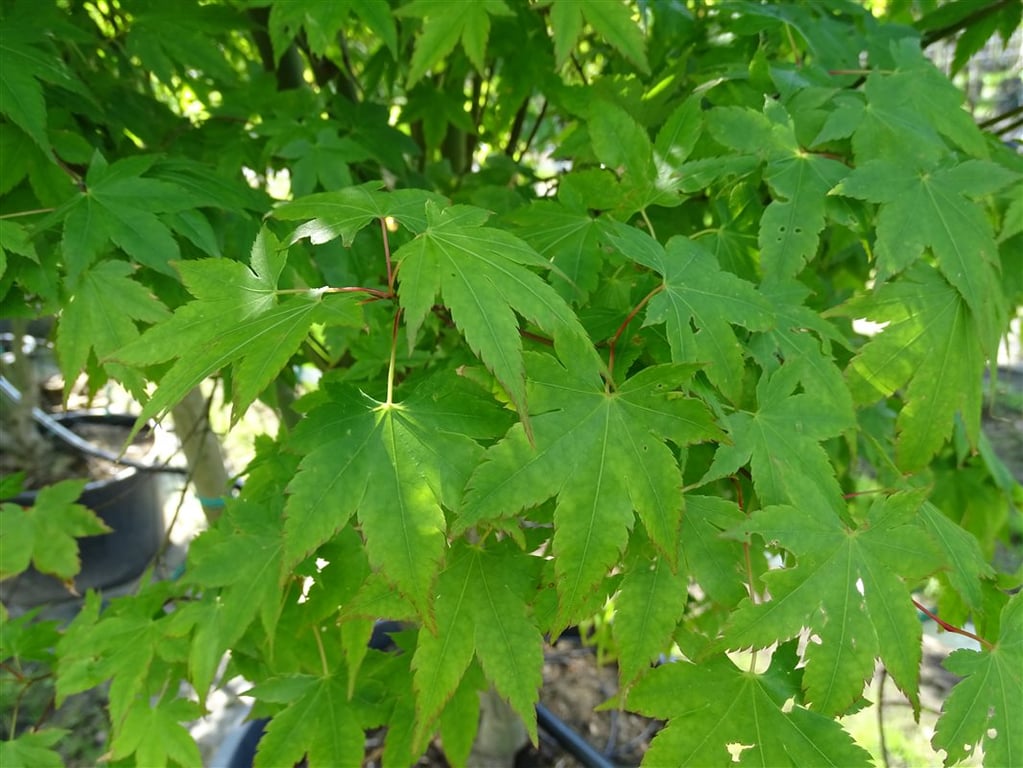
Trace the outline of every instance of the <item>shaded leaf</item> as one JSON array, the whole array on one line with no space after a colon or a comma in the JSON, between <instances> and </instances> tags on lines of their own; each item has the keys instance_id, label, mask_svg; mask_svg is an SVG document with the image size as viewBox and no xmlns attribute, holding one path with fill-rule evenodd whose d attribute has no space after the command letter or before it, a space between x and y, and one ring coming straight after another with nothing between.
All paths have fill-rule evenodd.
<instances>
[{"instance_id":1,"label":"shaded leaf","mask_svg":"<svg viewBox=\"0 0 1023 768\"><path fill-rule=\"evenodd\" d=\"M0 578L6 578L26 570L30 563L41 572L54 575L65 581L71 580L80 570L77 537L106 533L111 530L93 511L76 502L86 484L84 480L65 480L39 490L31 507L24 507L10 502L0 505L3 535L0 539Z\"/></svg>"}]
</instances>

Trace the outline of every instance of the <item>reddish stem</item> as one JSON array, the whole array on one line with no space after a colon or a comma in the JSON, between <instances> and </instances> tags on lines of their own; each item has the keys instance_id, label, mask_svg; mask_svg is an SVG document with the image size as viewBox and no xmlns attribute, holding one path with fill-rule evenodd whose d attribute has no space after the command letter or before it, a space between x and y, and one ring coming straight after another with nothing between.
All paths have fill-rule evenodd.
<instances>
[{"instance_id":1,"label":"reddish stem","mask_svg":"<svg viewBox=\"0 0 1023 768\"><path fill-rule=\"evenodd\" d=\"M986 649L990 650L994 647L990 642L979 636L969 631L952 625L944 621L916 600L917 599L911 599L916 608L938 624L944 630L952 633L961 635L972 639L978 642Z\"/></svg>"},{"instance_id":2,"label":"reddish stem","mask_svg":"<svg viewBox=\"0 0 1023 768\"><path fill-rule=\"evenodd\" d=\"M394 272L392 266L391 254L390 252L387 226L385 216L379 219L381 227L385 257L387 276L387 283L390 294L393 296L394 290Z\"/></svg>"},{"instance_id":3,"label":"reddish stem","mask_svg":"<svg viewBox=\"0 0 1023 768\"><path fill-rule=\"evenodd\" d=\"M888 492L886 489L877 488L879 489L874 489L843 494L843 499L848 500L862 496Z\"/></svg>"},{"instance_id":4,"label":"reddish stem","mask_svg":"<svg viewBox=\"0 0 1023 768\"><path fill-rule=\"evenodd\" d=\"M649 292L637 305L629 314L613 336L609 343L608 375L613 378L616 347L617 343L631 322L639 312L652 298L655 295L664 289L663 283Z\"/></svg>"}]
</instances>

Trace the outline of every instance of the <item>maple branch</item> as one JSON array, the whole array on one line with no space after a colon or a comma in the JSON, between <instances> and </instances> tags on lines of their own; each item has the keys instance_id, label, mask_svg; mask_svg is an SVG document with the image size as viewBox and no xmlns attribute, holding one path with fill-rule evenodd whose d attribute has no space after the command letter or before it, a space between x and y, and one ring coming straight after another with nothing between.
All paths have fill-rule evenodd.
<instances>
[{"instance_id":1,"label":"maple branch","mask_svg":"<svg viewBox=\"0 0 1023 768\"><path fill-rule=\"evenodd\" d=\"M981 644L985 649L990 650L993 648L993 644L978 635L944 621L924 606L914 598L911 598L913 603L918 610L937 623L940 627L946 631L964 636L974 640Z\"/></svg>"},{"instance_id":2,"label":"maple branch","mask_svg":"<svg viewBox=\"0 0 1023 768\"><path fill-rule=\"evenodd\" d=\"M990 15L995 13L1017 0L994 0L994 2L973 11L959 19L944 26L930 31L923 35L920 45L923 50L936 42L953 35L983 20Z\"/></svg>"},{"instance_id":3,"label":"maple branch","mask_svg":"<svg viewBox=\"0 0 1023 768\"><path fill-rule=\"evenodd\" d=\"M515 162L521 162L523 158L528 151L532 143L536 136L540 126L545 116L548 106L548 101L544 99L540 110L535 120L531 130L525 141L523 148L518 154Z\"/></svg>"},{"instance_id":4,"label":"maple branch","mask_svg":"<svg viewBox=\"0 0 1023 768\"><path fill-rule=\"evenodd\" d=\"M643 307L658 293L664 289L664 284L662 283L649 292L637 305L629 314L613 336L609 343L608 374L613 377L614 362L617 343L627 327Z\"/></svg>"},{"instance_id":5,"label":"maple branch","mask_svg":"<svg viewBox=\"0 0 1023 768\"><path fill-rule=\"evenodd\" d=\"M978 123L978 127L985 130L989 129L998 123L1006 119L1019 115L1023 115L1023 105L1022 105L982 121Z\"/></svg>"}]
</instances>

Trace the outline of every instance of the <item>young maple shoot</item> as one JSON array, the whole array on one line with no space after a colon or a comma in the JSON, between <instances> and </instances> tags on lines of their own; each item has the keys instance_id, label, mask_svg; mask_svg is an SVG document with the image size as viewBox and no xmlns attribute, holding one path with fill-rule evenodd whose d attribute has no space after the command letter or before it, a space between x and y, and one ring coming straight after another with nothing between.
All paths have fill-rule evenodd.
<instances>
[{"instance_id":1,"label":"young maple shoot","mask_svg":"<svg viewBox=\"0 0 1023 768\"><path fill-rule=\"evenodd\" d=\"M5 316L56 315L55 354L70 391L82 373L91 394L115 380L140 402L137 430L203 387L221 389L235 425L270 407L236 491L224 487L223 513L190 542L182 573L109 601L92 592L66 627L4 612L4 683L32 685L18 670L25 659L53 666L57 701L109 682L107 758L119 764L196 766L203 759L188 729L226 679L244 677L254 717L270 717L254 766L365 764L368 732L383 728L382 765L412 766L433 746L452 766L478 765L496 712L538 745L546 643L600 613L620 689L604 706L665 721L642 755L644 766L753 764L807 766L888 763L885 747L849 730L847 717L884 694L869 687L878 662L921 722L922 637L927 622L975 643L944 662L959 679L943 704L922 763L1014 765L1023 759L1023 598L1019 595L1021 487L984 436L985 376L1023 299L1023 162L999 114L977 123L956 83L927 59L925 45L955 37L958 68L990 38L1009 39L1023 12L1017 3L913 3L576 0L394 0L336 4L312 0L156 5L141 0L88 4L12 0L1 4L0 308ZM69 580L79 568L74 537L101 531L72 482L41 492L35 508L1 505L0 575L36 568ZM62 765L65 733L40 721L38 729L11 727L0 744L0 764ZM401 622L390 652L368 647L377 621Z\"/></svg>"}]
</instances>

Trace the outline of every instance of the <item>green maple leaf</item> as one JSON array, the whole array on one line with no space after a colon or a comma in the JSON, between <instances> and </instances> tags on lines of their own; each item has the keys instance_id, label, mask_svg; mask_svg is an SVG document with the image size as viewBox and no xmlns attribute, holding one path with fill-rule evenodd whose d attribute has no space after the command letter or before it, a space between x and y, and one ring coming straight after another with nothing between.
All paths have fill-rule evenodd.
<instances>
[{"instance_id":1,"label":"green maple leaf","mask_svg":"<svg viewBox=\"0 0 1023 768\"><path fill-rule=\"evenodd\" d=\"M281 515L283 503L280 499L274 501L243 498L231 503L215 527L202 534L190 545L188 565L182 581L206 588L219 588L223 597L218 605L196 610L209 625L200 625L191 653L190 663L199 683L205 680L212 656L219 657L227 647L239 637L258 615L267 636L272 637L282 609L282 586L285 579ZM212 637L208 633L218 622L226 628L225 635Z\"/></svg>"},{"instance_id":2,"label":"green maple leaf","mask_svg":"<svg viewBox=\"0 0 1023 768\"><path fill-rule=\"evenodd\" d=\"M879 281L903 271L930 248L942 273L960 292L973 312L985 319L987 306L998 294L998 249L992 224L985 208L969 199L990 194L1018 179L1019 175L991 162L972 160L949 167L918 168L877 159L859 167L830 192L882 204L878 215L876 252Z\"/></svg>"},{"instance_id":3,"label":"green maple leaf","mask_svg":"<svg viewBox=\"0 0 1023 768\"><path fill-rule=\"evenodd\" d=\"M681 236L672 238L665 247L634 227L617 224L610 239L625 256L663 275L663 289L650 300L644 322L645 326L666 322L673 361L681 363L705 362L707 377L730 399L737 400L740 396L744 366L742 347L731 325L741 325L752 330L764 331L772 326L774 319L771 306L753 285L719 267L714 256L698 243Z\"/></svg>"},{"instance_id":4,"label":"green maple leaf","mask_svg":"<svg viewBox=\"0 0 1023 768\"><path fill-rule=\"evenodd\" d=\"M82 273L72 284L70 297L62 309L57 335L58 360L65 375L65 397L69 392L79 373L88 369L91 355L97 360L103 360L139 338L139 332L134 321L153 323L164 320L170 315L161 303L142 285L131 279L134 268L126 262L104 261ZM114 370L119 380L140 395L144 392L144 381L132 369L108 363L107 367ZM110 312L111 306L118 306L118 312Z\"/></svg>"},{"instance_id":5,"label":"green maple leaf","mask_svg":"<svg viewBox=\"0 0 1023 768\"><path fill-rule=\"evenodd\" d=\"M288 143L277 152L278 156L295 161L290 164L292 179L292 190L295 195L306 195L314 190L318 181L322 188L329 190L345 188L352 184L352 177L348 168L349 164L372 158L371 153L351 138L339 136L336 128L318 130L314 141L305 138L297 139Z\"/></svg>"},{"instance_id":6,"label":"green maple leaf","mask_svg":"<svg viewBox=\"0 0 1023 768\"><path fill-rule=\"evenodd\" d=\"M674 565L677 558L677 538L683 506L678 463L666 440L681 446L721 436L702 402L682 397L677 389L690 375L687 369L673 365L649 367L610 393L598 375L577 363L565 369L547 355L530 355L530 396L538 414L534 418L535 450L521 425L515 425L504 440L488 450L485 460L472 476L454 528L462 530L483 521L516 514L556 496L553 545L560 603L559 619L567 623L576 618L588 595L600 583L625 546L637 513L651 540Z\"/></svg>"},{"instance_id":7,"label":"green maple leaf","mask_svg":"<svg viewBox=\"0 0 1023 768\"><path fill-rule=\"evenodd\" d=\"M140 338L110 356L114 361L135 366L174 361L141 411L138 423L164 414L200 382L228 365L233 365L232 390L232 421L236 421L275 377L301 345L313 323L356 325L361 319L361 310L352 294L332 294L316 289L293 293L278 301L277 283L288 256L268 230L263 230L253 244L251 266L224 259L207 259L177 264L185 286L196 299L175 311L171 318L150 328Z\"/></svg>"},{"instance_id":8,"label":"green maple leaf","mask_svg":"<svg viewBox=\"0 0 1023 768\"><path fill-rule=\"evenodd\" d=\"M948 517L930 502L925 502L920 509L919 517L921 524L942 551L949 568L944 575L966 605L974 611L980 612L984 611L981 579L995 578L995 570L982 552L978 539Z\"/></svg>"},{"instance_id":9,"label":"green maple leaf","mask_svg":"<svg viewBox=\"0 0 1023 768\"><path fill-rule=\"evenodd\" d=\"M0 741L0 765L9 766L32 766L36 768L64 768L65 763L60 753L52 748L70 732L64 729L47 728L37 731L27 731L12 739Z\"/></svg>"},{"instance_id":10,"label":"green maple leaf","mask_svg":"<svg viewBox=\"0 0 1023 768\"><path fill-rule=\"evenodd\" d=\"M567 59L573 50L583 30L584 23L588 23L617 50L645 73L649 72L643 35L633 18L631 8L618 0L553 0L551 4L550 23L554 38L556 64L560 67Z\"/></svg>"},{"instance_id":11,"label":"green maple leaf","mask_svg":"<svg viewBox=\"0 0 1023 768\"><path fill-rule=\"evenodd\" d=\"M665 148L662 143L656 156L646 129L621 107L610 101L599 100L590 105L587 127L594 151L601 163L621 175L618 190L620 197L615 208L624 217L653 205L672 207L680 205L683 199L679 193L681 178L671 166L664 162L660 154ZM679 151L684 152L684 147L676 147ZM662 141L670 140L666 136Z\"/></svg>"},{"instance_id":12,"label":"green maple leaf","mask_svg":"<svg viewBox=\"0 0 1023 768\"><path fill-rule=\"evenodd\" d=\"M29 12L19 8L11 15L6 8L3 20L3 33L0 37L0 69L3 73L0 83L0 112L27 134L53 160L53 153L47 131L47 112L42 83L51 83L73 91L82 91L81 87L66 68L63 59L52 50L45 50L39 46L47 43L47 26L36 21ZM17 10L23 11L16 18Z\"/></svg>"},{"instance_id":13,"label":"green maple leaf","mask_svg":"<svg viewBox=\"0 0 1023 768\"><path fill-rule=\"evenodd\" d=\"M597 288L600 271L604 264L604 257L600 249L600 239L606 227L601 220L591 217L586 210L575 210L554 201L535 201L530 205L512 212L508 218L519 227L518 234L553 265L550 281L555 290L567 301L581 303Z\"/></svg>"},{"instance_id":14,"label":"green maple leaf","mask_svg":"<svg viewBox=\"0 0 1023 768\"><path fill-rule=\"evenodd\" d=\"M751 343L751 350L762 370L771 373L779 366L779 355L786 365L799 367L799 379L804 392L821 404L827 403L835 415L844 418L846 429L855 426L855 416L852 396L831 352L832 342L846 347L845 339L826 319L802 304L810 289L795 280L781 282L773 281L761 287L761 292L774 308L776 326ZM819 337L819 341L806 331L812 331Z\"/></svg>"},{"instance_id":15,"label":"green maple leaf","mask_svg":"<svg viewBox=\"0 0 1023 768\"><path fill-rule=\"evenodd\" d=\"M170 182L142 176L158 159L154 156L139 156L122 159L109 165L98 151L94 155L86 176L86 188L73 203L64 222L62 248L69 277L74 278L87 268L111 241L136 261L157 271L172 275L171 262L179 257L180 251L169 227L156 214L183 211L195 206L185 190Z\"/></svg>"},{"instance_id":16,"label":"green maple leaf","mask_svg":"<svg viewBox=\"0 0 1023 768\"><path fill-rule=\"evenodd\" d=\"M926 466L952 432L957 411L963 419L970 442L975 445L979 439L983 371L988 351L995 349L996 340L985 334L961 294L933 268L919 261L907 270L902 277L881 285L872 295L850 301L840 310L845 314L888 323L887 327L862 347L845 372L855 401L868 404L905 386L904 405L897 419L898 438L895 452L901 468L911 470Z\"/></svg>"},{"instance_id":17,"label":"green maple leaf","mask_svg":"<svg viewBox=\"0 0 1023 768\"><path fill-rule=\"evenodd\" d=\"M201 764L202 759L197 744L182 723L197 719L202 713L196 702L177 698L169 700L162 700L153 705L140 701L135 702L127 712L124 720L116 730L111 743L110 760L120 760L133 755L137 764L155 768L173 763L188 768Z\"/></svg>"},{"instance_id":18,"label":"green maple leaf","mask_svg":"<svg viewBox=\"0 0 1023 768\"><path fill-rule=\"evenodd\" d=\"M423 18L423 29L417 38L405 87L410 88L433 67L444 59L460 41L467 56L479 72L485 71L485 53L490 32L491 16L508 16L513 14L503 0L478 0L472 3L452 4L443 0L417 0L397 10L398 16L410 16Z\"/></svg>"},{"instance_id":19,"label":"green maple leaf","mask_svg":"<svg viewBox=\"0 0 1023 768\"><path fill-rule=\"evenodd\" d=\"M429 736L431 724L455 692L475 654L486 676L522 718L534 742L537 738L535 708L543 676L543 639L539 630L527 615L525 596L534 589L532 569L522 567L522 553L508 542L485 549L466 546L453 552L448 565L438 578L435 591L436 632L421 630L412 663L418 715L415 741L421 744L423 736Z\"/></svg>"},{"instance_id":20,"label":"green maple leaf","mask_svg":"<svg viewBox=\"0 0 1023 768\"><path fill-rule=\"evenodd\" d=\"M712 465L701 482L730 476L749 461L754 486L762 504L791 503L841 511L841 492L832 465L820 441L840 435L849 427L848 414L833 411L829 403L806 393L792 394L804 373L803 366L786 364L772 374L762 376L757 386L757 412L738 411L725 417L731 444L719 446Z\"/></svg>"},{"instance_id":21,"label":"green maple leaf","mask_svg":"<svg viewBox=\"0 0 1023 768\"><path fill-rule=\"evenodd\" d=\"M76 502L85 486L85 480L66 480L40 489L32 506L25 508L13 503L0 504L0 529L4 533L0 539L0 578L6 578L25 571L30 563L41 572L54 575L68 582L81 570L76 537L107 533L111 530L93 511Z\"/></svg>"},{"instance_id":22,"label":"green maple leaf","mask_svg":"<svg viewBox=\"0 0 1023 768\"><path fill-rule=\"evenodd\" d=\"M741 544L722 535L725 531L735 528L745 520L745 516L734 501L716 497L687 494L685 498L686 506L682 521L681 537L685 566L694 579L712 600L729 607L736 605L747 594L745 577L736 566L743 556Z\"/></svg>"},{"instance_id":23,"label":"green maple leaf","mask_svg":"<svg viewBox=\"0 0 1023 768\"><path fill-rule=\"evenodd\" d=\"M636 679L650 664L670 648L672 637L685 609L689 575L684 568L673 564L670 559L649 551L634 535L626 560L625 572L619 592L615 599L615 620L611 628L620 651L618 661L622 689ZM684 558L679 558L678 562L685 563ZM692 514L687 507L686 515Z\"/></svg>"},{"instance_id":24,"label":"green maple leaf","mask_svg":"<svg viewBox=\"0 0 1023 768\"><path fill-rule=\"evenodd\" d=\"M33 242L25 228L13 221L1 220L0 225L0 279L6 271L7 259L7 253L17 254L38 264L39 259Z\"/></svg>"},{"instance_id":25,"label":"green maple leaf","mask_svg":"<svg viewBox=\"0 0 1023 768\"><path fill-rule=\"evenodd\" d=\"M724 644L729 648L764 647L809 628L821 641L807 645L804 684L808 700L814 708L832 717L843 712L862 694L863 686L873 673L875 659L879 655L893 679L919 710L918 689L921 627L905 579L920 579L944 564L939 551L915 518L922 501L920 493L902 493L874 501L859 526L848 528L839 517L824 510L777 506L752 513L743 533L755 533L795 554L797 566L768 572L764 577L772 599L761 604L745 600L731 617Z\"/></svg>"},{"instance_id":26,"label":"green maple leaf","mask_svg":"<svg viewBox=\"0 0 1023 768\"><path fill-rule=\"evenodd\" d=\"M428 228L394 254L399 263L400 303L405 313L410 349L425 318L431 311L438 293L468 344L509 393L524 421L528 419L522 358L522 341L516 312L553 337L558 354L570 354L586 348L595 370L600 363L585 332L565 300L545 281L525 267L549 268L549 263L523 241L506 231L482 227L489 215L485 210L469 206L456 206L443 210L427 201Z\"/></svg>"},{"instance_id":27,"label":"green maple leaf","mask_svg":"<svg viewBox=\"0 0 1023 768\"><path fill-rule=\"evenodd\" d=\"M307 237L314 244L322 244L341 236L344 246L350 246L357 232L374 220L391 218L415 233L423 231L428 225L423 205L428 201L443 203L444 199L439 195L424 190L410 189L388 192L380 191L383 186L381 182L369 182L362 185L306 196L280 206L273 211L273 217L283 220L305 220L290 237L290 244Z\"/></svg>"},{"instance_id":28,"label":"green maple leaf","mask_svg":"<svg viewBox=\"0 0 1023 768\"><path fill-rule=\"evenodd\" d=\"M784 671L775 671L776 657L767 673L759 675L737 669L728 658L716 657L695 665L684 661L661 665L639 681L628 695L628 708L648 716L668 719L668 724L655 737L643 759L643 766L662 768L670 766L729 766L734 764L778 767L787 766L834 766L840 768L872 765L871 758L836 721L800 706L798 689ZM734 744L742 745L738 761L734 760L727 747ZM775 656L786 655L779 648Z\"/></svg>"},{"instance_id":29,"label":"green maple leaf","mask_svg":"<svg viewBox=\"0 0 1023 768\"><path fill-rule=\"evenodd\" d=\"M285 561L294 565L331 537L356 513L361 524L371 565L381 570L429 622L431 585L444 551L446 523L443 508L455 509L469 474L483 453L472 436L490 436L495 424L507 423L490 415L499 410L457 382L445 388L426 386L411 394L405 402L381 403L350 387L327 385L322 400L296 430L291 448L306 453L289 488L285 525Z\"/></svg>"},{"instance_id":30,"label":"green maple leaf","mask_svg":"<svg viewBox=\"0 0 1023 768\"><path fill-rule=\"evenodd\" d=\"M906 37L891 44L891 52L896 66L894 71L871 73L864 85L867 103L863 117L853 136L853 148L859 162L881 157L903 164L909 161L926 164L947 154L948 148L942 137L948 138L969 156L983 158L989 155L987 139L967 110L963 109L964 93L928 59L915 38Z\"/></svg>"},{"instance_id":31,"label":"green maple leaf","mask_svg":"<svg viewBox=\"0 0 1023 768\"><path fill-rule=\"evenodd\" d=\"M101 598L97 592L88 591L83 609L63 634L58 644L57 705L61 705L69 696L94 687L108 680L112 680L109 690L109 705L111 721L119 725L139 701L139 697L157 692L149 690L151 686L159 687L163 675L167 673L167 664L163 659L184 658L187 651L186 639L168 634L168 622L153 618L163 615L164 606L174 595L175 586L168 583L151 583L131 598L110 603L100 617Z\"/></svg>"},{"instance_id":32,"label":"green maple leaf","mask_svg":"<svg viewBox=\"0 0 1023 768\"><path fill-rule=\"evenodd\" d=\"M358 705L349 699L347 682L343 673L322 676L298 675L269 679L251 690L250 694L261 700L288 704L285 708L273 716L259 744L254 763L255 768L274 768L298 763L307 758L310 766L357 766L362 764L365 751L365 737Z\"/></svg>"},{"instance_id":33,"label":"green maple leaf","mask_svg":"<svg viewBox=\"0 0 1023 768\"><path fill-rule=\"evenodd\" d=\"M948 696L938 721L932 743L935 748L946 750L945 767L957 762L972 754L972 747L982 743L985 765L1000 766L1018 765L1023 757L1023 627L1023 597L1018 593L1011 597L1001 612L999 638L995 644L980 651L961 649L954 651L943 663L950 672L963 677Z\"/></svg>"},{"instance_id":34,"label":"green maple leaf","mask_svg":"<svg viewBox=\"0 0 1023 768\"><path fill-rule=\"evenodd\" d=\"M280 3L271 6L268 25L276 61L278 61L302 27L311 51L319 56L325 56L332 45L336 45L338 30L342 29L349 16L353 12L379 39L383 41L394 56L398 55L397 33L395 19L386 0L348 0L342 3Z\"/></svg>"},{"instance_id":35,"label":"green maple leaf","mask_svg":"<svg viewBox=\"0 0 1023 768\"><path fill-rule=\"evenodd\" d=\"M799 145L790 116L780 103L768 100L762 113L747 108L725 107L713 110L707 114L708 131L720 142L741 152L759 156L767 164L763 176L775 198L768 206L761 219L759 237L763 270L768 280L793 277L816 256L820 232L825 226L825 196L849 171L841 162L807 152Z\"/></svg>"}]
</instances>

